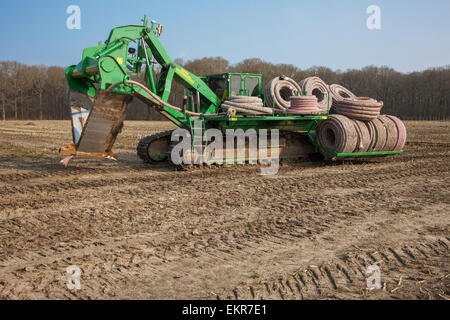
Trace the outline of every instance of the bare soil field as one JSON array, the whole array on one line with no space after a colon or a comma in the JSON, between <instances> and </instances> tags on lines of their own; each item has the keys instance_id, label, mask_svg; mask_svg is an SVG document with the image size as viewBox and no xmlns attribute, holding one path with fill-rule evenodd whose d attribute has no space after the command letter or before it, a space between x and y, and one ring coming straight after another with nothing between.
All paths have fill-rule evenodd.
<instances>
[{"instance_id":1,"label":"bare soil field","mask_svg":"<svg viewBox=\"0 0 450 320\"><path fill-rule=\"evenodd\" d=\"M450 161L450 122L407 122L408 140L404 154L388 158L332 163L321 161L281 165L278 175L262 176L258 167L236 166L177 171L168 164L147 165L138 160L135 151L136 144L143 136L173 128L168 122L127 121L114 149L120 158L117 162L75 158L67 168L59 164L58 148L71 142L70 121L7 121L0 124L0 299L409 299L450 299ZM81 270L81 290L68 290L66 267L76 264ZM381 289L368 290L366 286L368 265L378 265L381 271Z\"/></svg>"}]
</instances>

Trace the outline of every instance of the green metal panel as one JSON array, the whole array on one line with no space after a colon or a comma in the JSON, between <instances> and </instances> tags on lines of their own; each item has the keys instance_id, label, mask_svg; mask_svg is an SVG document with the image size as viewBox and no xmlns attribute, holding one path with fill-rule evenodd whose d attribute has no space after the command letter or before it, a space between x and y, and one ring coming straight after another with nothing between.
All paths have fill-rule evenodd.
<instances>
[{"instance_id":1,"label":"green metal panel","mask_svg":"<svg viewBox=\"0 0 450 320\"><path fill-rule=\"evenodd\" d=\"M95 97L97 91L93 83L89 81L86 81L82 79L74 78L71 76L73 72L73 71L76 67L77 66L73 65L67 68L65 72L66 79L68 84L68 88L72 90L76 90L85 94L91 97Z\"/></svg>"}]
</instances>

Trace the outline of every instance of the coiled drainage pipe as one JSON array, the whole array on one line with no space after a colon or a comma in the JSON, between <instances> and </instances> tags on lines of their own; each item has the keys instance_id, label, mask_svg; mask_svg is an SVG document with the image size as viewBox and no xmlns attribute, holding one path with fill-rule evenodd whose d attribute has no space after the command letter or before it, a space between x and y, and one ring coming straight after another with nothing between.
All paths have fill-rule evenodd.
<instances>
[{"instance_id":1,"label":"coiled drainage pipe","mask_svg":"<svg viewBox=\"0 0 450 320\"><path fill-rule=\"evenodd\" d=\"M398 133L397 128L395 124L388 116L384 115L379 115L378 120L382 122L386 129L386 142L384 148L384 149L389 151L393 151L396 146L398 138Z\"/></svg>"},{"instance_id":2,"label":"coiled drainage pipe","mask_svg":"<svg viewBox=\"0 0 450 320\"><path fill-rule=\"evenodd\" d=\"M308 95L315 95L318 100L318 106L324 113L328 112L329 108L329 89L327 84L323 80L318 77L308 77L300 82L301 90Z\"/></svg>"},{"instance_id":3,"label":"coiled drainage pipe","mask_svg":"<svg viewBox=\"0 0 450 320\"><path fill-rule=\"evenodd\" d=\"M272 108L263 107L263 101L259 97L249 96L231 96L223 102L221 106L223 110L228 111L231 109L235 109L237 113L246 114L272 114L273 112Z\"/></svg>"},{"instance_id":4,"label":"coiled drainage pipe","mask_svg":"<svg viewBox=\"0 0 450 320\"><path fill-rule=\"evenodd\" d=\"M317 137L318 143L326 148L334 151L337 153L351 153L357 148L358 138L358 133L352 120L342 115L330 115L327 119L319 122L317 129ZM322 154L326 152L321 149Z\"/></svg>"},{"instance_id":5,"label":"coiled drainage pipe","mask_svg":"<svg viewBox=\"0 0 450 320\"><path fill-rule=\"evenodd\" d=\"M352 98L344 98L338 101L334 101L332 109L335 113L344 115L350 118L359 120L368 121L376 119L380 114L381 109L383 106L383 101L378 102L377 100L371 98L365 97L354 97Z\"/></svg>"},{"instance_id":6,"label":"coiled drainage pipe","mask_svg":"<svg viewBox=\"0 0 450 320\"><path fill-rule=\"evenodd\" d=\"M356 95L346 88L340 85L336 84L331 84L329 87L330 92L332 99L332 106L335 106L337 102L341 101L346 98L354 98L357 96Z\"/></svg>"},{"instance_id":7,"label":"coiled drainage pipe","mask_svg":"<svg viewBox=\"0 0 450 320\"><path fill-rule=\"evenodd\" d=\"M405 145L407 136L406 128L404 124L400 119L396 117L391 115L387 115L388 118L392 120L395 124L397 129L398 135L396 143L394 148L393 151L397 151L402 150Z\"/></svg>"},{"instance_id":8,"label":"coiled drainage pipe","mask_svg":"<svg viewBox=\"0 0 450 320\"><path fill-rule=\"evenodd\" d=\"M356 153L386 151L398 151L403 149L406 141L406 128L402 121L396 117L389 115L382 115L375 119L370 121L362 121L349 118L343 115L333 114L326 119L319 122L316 133L317 137L317 142L324 147L337 153ZM321 153L332 158L334 156L321 149Z\"/></svg>"},{"instance_id":9,"label":"coiled drainage pipe","mask_svg":"<svg viewBox=\"0 0 450 320\"><path fill-rule=\"evenodd\" d=\"M314 114L321 113L321 109L318 108L317 98L313 95L311 96L292 96L290 99L290 107L286 110L287 113L295 115L295 114L302 115Z\"/></svg>"},{"instance_id":10,"label":"coiled drainage pipe","mask_svg":"<svg viewBox=\"0 0 450 320\"><path fill-rule=\"evenodd\" d=\"M354 151L358 153L367 152L371 144L371 138L370 136L368 127L365 122L358 120L354 120L353 118L353 122L358 135L358 139L356 147Z\"/></svg>"},{"instance_id":11,"label":"coiled drainage pipe","mask_svg":"<svg viewBox=\"0 0 450 320\"><path fill-rule=\"evenodd\" d=\"M264 95L266 106L270 108L274 106L278 109L285 110L290 107L290 98L299 94L301 90L299 85L292 79L286 76L281 76L275 78L268 82L264 89Z\"/></svg>"}]
</instances>

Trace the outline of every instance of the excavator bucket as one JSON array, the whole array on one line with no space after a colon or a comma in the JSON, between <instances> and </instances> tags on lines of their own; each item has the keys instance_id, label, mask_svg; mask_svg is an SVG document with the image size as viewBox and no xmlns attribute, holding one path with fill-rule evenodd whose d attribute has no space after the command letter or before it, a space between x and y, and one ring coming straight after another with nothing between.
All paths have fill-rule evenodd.
<instances>
[{"instance_id":1,"label":"excavator bucket","mask_svg":"<svg viewBox=\"0 0 450 320\"><path fill-rule=\"evenodd\" d=\"M92 99L78 92L70 91L69 103L72 114L72 128L73 144L61 148L59 152L73 156L82 156L117 159L116 155L112 151L112 147L119 132L120 132L132 97L125 94L103 91L98 91L96 98Z\"/></svg>"}]
</instances>

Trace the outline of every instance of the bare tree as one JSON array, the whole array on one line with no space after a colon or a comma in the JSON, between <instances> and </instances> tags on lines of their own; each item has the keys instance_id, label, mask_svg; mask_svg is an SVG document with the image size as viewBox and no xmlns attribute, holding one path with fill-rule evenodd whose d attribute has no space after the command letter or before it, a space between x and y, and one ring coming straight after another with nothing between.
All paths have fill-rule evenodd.
<instances>
[{"instance_id":1,"label":"bare tree","mask_svg":"<svg viewBox=\"0 0 450 320\"><path fill-rule=\"evenodd\" d=\"M23 67L23 65L17 62L11 62L11 67L10 71L11 73L10 77L11 79L10 83L12 84L12 94L14 115L14 119L17 120L18 118L18 106L20 87L21 83L20 82L20 72Z\"/></svg>"},{"instance_id":2,"label":"bare tree","mask_svg":"<svg viewBox=\"0 0 450 320\"><path fill-rule=\"evenodd\" d=\"M32 94L33 96L37 96L39 100L39 119L43 121L43 97L45 88L48 83L47 78L47 68L44 66L33 66L31 70L30 69L31 74L32 84Z\"/></svg>"},{"instance_id":3,"label":"bare tree","mask_svg":"<svg viewBox=\"0 0 450 320\"><path fill-rule=\"evenodd\" d=\"M9 76L7 68L8 68L8 65L4 62L0 62L0 98L2 102L2 120L5 121L6 119L6 109L7 93Z\"/></svg>"}]
</instances>

